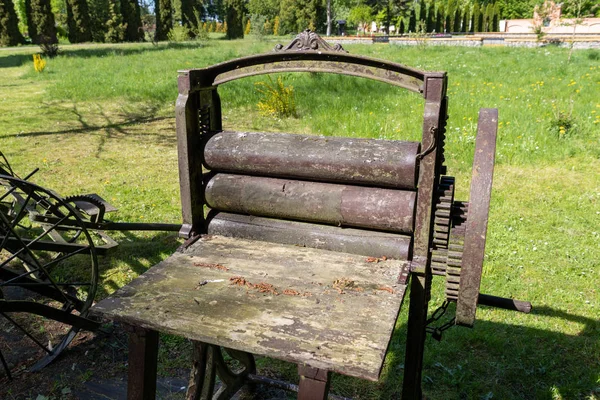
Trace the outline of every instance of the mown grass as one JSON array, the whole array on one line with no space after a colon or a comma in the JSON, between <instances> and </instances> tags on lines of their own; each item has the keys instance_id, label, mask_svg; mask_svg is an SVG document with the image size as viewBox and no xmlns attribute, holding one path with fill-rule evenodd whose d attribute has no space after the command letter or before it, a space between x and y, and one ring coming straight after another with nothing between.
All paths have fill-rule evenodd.
<instances>
[{"instance_id":1,"label":"mown grass","mask_svg":"<svg viewBox=\"0 0 600 400\"><path fill-rule=\"evenodd\" d=\"M600 249L600 69L597 50L576 51L568 64L566 50L555 48L534 49L367 46L344 46L352 53L387 59L418 68L449 71L450 114L446 152L450 174L457 176L459 199L467 199L478 108L499 107L500 123L495 177L482 292L529 300L534 304L534 313L525 315L480 307L475 329L452 328L440 343L428 339L424 371L424 391L431 399L595 399L600 397ZM176 222L180 219L173 115L177 70L204 66L236 57L266 51L274 46L272 42L212 40L204 43L67 47L59 57L49 61L44 74L34 73L29 49L0 52L0 126L1 148L22 175L37 166L42 167L34 180L63 194L96 192L120 208L116 220ZM301 132L362 137L418 139L423 107L418 96L376 82L323 74L287 75L284 80L295 87L299 117L280 120L260 117L256 104L260 99L254 84L265 79L260 77L230 83L221 88L225 127L238 129ZM116 289L167 255L179 244L173 234L114 234L121 244L113 256L102 259L102 297ZM334 393L366 399L399 397L403 363L406 310L402 311L380 383L369 383L335 375L332 389ZM291 378L296 374L292 366L270 361L261 365ZM431 308L442 302L442 282L436 279Z\"/></svg>"}]
</instances>

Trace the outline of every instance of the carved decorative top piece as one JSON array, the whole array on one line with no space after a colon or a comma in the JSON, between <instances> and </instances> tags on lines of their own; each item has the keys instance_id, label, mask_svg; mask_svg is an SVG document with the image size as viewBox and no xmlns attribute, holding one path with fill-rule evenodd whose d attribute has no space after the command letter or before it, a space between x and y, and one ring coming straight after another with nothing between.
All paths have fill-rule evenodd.
<instances>
[{"instance_id":1,"label":"carved decorative top piece","mask_svg":"<svg viewBox=\"0 0 600 400\"><path fill-rule=\"evenodd\" d=\"M338 51L347 53L340 44L331 45L321 38L318 34L307 29L296 36L296 37L291 43L284 47L283 45L279 44L275 47L274 51L291 51L289 52L298 51Z\"/></svg>"}]
</instances>

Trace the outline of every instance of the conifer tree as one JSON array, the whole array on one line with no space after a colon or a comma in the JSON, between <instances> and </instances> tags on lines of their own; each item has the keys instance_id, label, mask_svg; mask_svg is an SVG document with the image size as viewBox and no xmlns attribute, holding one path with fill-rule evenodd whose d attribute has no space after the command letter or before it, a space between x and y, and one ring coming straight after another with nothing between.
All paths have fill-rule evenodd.
<instances>
[{"instance_id":1,"label":"conifer tree","mask_svg":"<svg viewBox=\"0 0 600 400\"><path fill-rule=\"evenodd\" d=\"M195 14L194 5L194 0L181 0L181 16L182 26L186 28L190 38L194 38L197 31L198 25L198 21Z\"/></svg>"},{"instance_id":2,"label":"conifer tree","mask_svg":"<svg viewBox=\"0 0 600 400\"><path fill-rule=\"evenodd\" d=\"M24 43L24 39L18 28L18 20L12 0L0 0L0 46L13 46Z\"/></svg>"},{"instance_id":3,"label":"conifer tree","mask_svg":"<svg viewBox=\"0 0 600 400\"><path fill-rule=\"evenodd\" d=\"M124 41L132 42L143 41L144 35L142 28L140 8L137 0L120 0L121 10L121 14L123 19L123 23L126 24Z\"/></svg>"},{"instance_id":4,"label":"conifer tree","mask_svg":"<svg viewBox=\"0 0 600 400\"><path fill-rule=\"evenodd\" d=\"M405 33L405 25L404 20L403 18L399 18L399 24L398 33L402 35L403 34Z\"/></svg>"},{"instance_id":5,"label":"conifer tree","mask_svg":"<svg viewBox=\"0 0 600 400\"><path fill-rule=\"evenodd\" d=\"M500 8L498 3L495 3L493 10L492 29L493 32L499 32L500 30L499 24L500 14Z\"/></svg>"},{"instance_id":6,"label":"conifer tree","mask_svg":"<svg viewBox=\"0 0 600 400\"><path fill-rule=\"evenodd\" d=\"M451 10L448 10L446 14L445 21L445 33L451 33L452 25L450 16L451 12Z\"/></svg>"},{"instance_id":7,"label":"conifer tree","mask_svg":"<svg viewBox=\"0 0 600 400\"><path fill-rule=\"evenodd\" d=\"M472 28L473 32L477 33L482 31L482 18L480 5L478 1L475 1L473 9L473 21Z\"/></svg>"},{"instance_id":8,"label":"conifer tree","mask_svg":"<svg viewBox=\"0 0 600 400\"><path fill-rule=\"evenodd\" d=\"M463 16L462 21L461 32L464 33L469 32L470 12L468 5L467 7L466 5L463 11Z\"/></svg>"},{"instance_id":9,"label":"conifer tree","mask_svg":"<svg viewBox=\"0 0 600 400\"><path fill-rule=\"evenodd\" d=\"M492 31L493 5L489 2L485 9L483 27L484 32L488 32Z\"/></svg>"},{"instance_id":10,"label":"conifer tree","mask_svg":"<svg viewBox=\"0 0 600 400\"><path fill-rule=\"evenodd\" d=\"M54 14L52 14L50 0L26 0L26 8L28 31L30 37L33 43L38 44L54 44L58 43Z\"/></svg>"},{"instance_id":11,"label":"conifer tree","mask_svg":"<svg viewBox=\"0 0 600 400\"><path fill-rule=\"evenodd\" d=\"M127 25L123 20L121 16L119 4L116 0L109 0L108 5L108 19L106 22L106 30L104 38L104 41L112 43L117 43L121 42L125 40L125 34Z\"/></svg>"},{"instance_id":12,"label":"conifer tree","mask_svg":"<svg viewBox=\"0 0 600 400\"><path fill-rule=\"evenodd\" d=\"M429 34L435 30L435 20L434 7L434 3L431 3L429 7L427 12L426 25L426 30Z\"/></svg>"},{"instance_id":13,"label":"conifer tree","mask_svg":"<svg viewBox=\"0 0 600 400\"><path fill-rule=\"evenodd\" d=\"M68 33L68 38L71 43L75 43L88 42L92 40L91 24L89 11L87 1L85 0L66 0Z\"/></svg>"},{"instance_id":14,"label":"conifer tree","mask_svg":"<svg viewBox=\"0 0 600 400\"><path fill-rule=\"evenodd\" d=\"M440 4L436 12L436 27L435 29L436 33L443 33L443 13L444 15L443 6L442 8Z\"/></svg>"},{"instance_id":15,"label":"conifer tree","mask_svg":"<svg viewBox=\"0 0 600 400\"><path fill-rule=\"evenodd\" d=\"M416 30L416 13L414 8L412 8L410 14L408 26L408 32L410 33L414 33Z\"/></svg>"},{"instance_id":16,"label":"conifer tree","mask_svg":"<svg viewBox=\"0 0 600 400\"><path fill-rule=\"evenodd\" d=\"M425 0L420 0L419 5L420 10L419 11L419 22L426 22L427 17L426 10L426 5L424 1Z\"/></svg>"},{"instance_id":17,"label":"conifer tree","mask_svg":"<svg viewBox=\"0 0 600 400\"><path fill-rule=\"evenodd\" d=\"M90 17L90 26L93 42L102 42L106 41L106 36L108 27L107 23L110 17L109 12L111 5L109 4L109 0L88 0L88 5Z\"/></svg>"},{"instance_id":18,"label":"conifer tree","mask_svg":"<svg viewBox=\"0 0 600 400\"><path fill-rule=\"evenodd\" d=\"M226 13L227 33L226 35L227 39L235 39L244 37L244 27L243 23L244 9L244 4L243 0L226 0L224 4L225 5Z\"/></svg>"},{"instance_id":19,"label":"conifer tree","mask_svg":"<svg viewBox=\"0 0 600 400\"><path fill-rule=\"evenodd\" d=\"M456 33L461 31L461 17L459 7L457 6L455 11L454 13L453 28L453 32L455 32Z\"/></svg>"},{"instance_id":20,"label":"conifer tree","mask_svg":"<svg viewBox=\"0 0 600 400\"><path fill-rule=\"evenodd\" d=\"M156 25L155 36L155 41L163 41L168 39L169 32L173 29L172 5L171 0L155 0Z\"/></svg>"}]
</instances>

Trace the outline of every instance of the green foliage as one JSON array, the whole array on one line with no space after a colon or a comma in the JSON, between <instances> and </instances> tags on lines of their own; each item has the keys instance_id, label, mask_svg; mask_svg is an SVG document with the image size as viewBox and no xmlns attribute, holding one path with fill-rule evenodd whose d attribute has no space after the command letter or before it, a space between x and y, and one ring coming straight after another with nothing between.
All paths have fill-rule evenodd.
<instances>
[{"instance_id":1,"label":"green foliage","mask_svg":"<svg viewBox=\"0 0 600 400\"><path fill-rule=\"evenodd\" d=\"M90 27L92 35L92 40L95 42L106 42L107 23L111 16L109 11L111 7L110 2L114 2L116 0L88 0L88 5L90 17Z\"/></svg>"},{"instance_id":2,"label":"green foliage","mask_svg":"<svg viewBox=\"0 0 600 400\"><path fill-rule=\"evenodd\" d=\"M248 33L245 32L245 34L253 34L257 39L262 40L264 36L270 33L267 29L267 19L265 16L253 14L250 17L248 21L250 29Z\"/></svg>"},{"instance_id":3,"label":"green foliage","mask_svg":"<svg viewBox=\"0 0 600 400\"><path fill-rule=\"evenodd\" d=\"M172 0L155 0L156 23L155 40L158 41L167 40L169 34L173 28L173 19Z\"/></svg>"},{"instance_id":4,"label":"green foliage","mask_svg":"<svg viewBox=\"0 0 600 400\"><path fill-rule=\"evenodd\" d=\"M279 14L280 8L280 0L249 0L247 4L248 13L251 15L261 15L265 16L268 20L272 20Z\"/></svg>"},{"instance_id":5,"label":"green foliage","mask_svg":"<svg viewBox=\"0 0 600 400\"><path fill-rule=\"evenodd\" d=\"M350 25L356 26L361 23L370 23L373 17L373 9L369 6L365 4L362 4L352 8L351 7L347 23Z\"/></svg>"},{"instance_id":6,"label":"green foliage","mask_svg":"<svg viewBox=\"0 0 600 400\"><path fill-rule=\"evenodd\" d=\"M259 92L264 97L257 104L259 111L262 115L279 118L293 117L297 117L297 112L296 107L294 90L293 86L286 86L284 83L283 76L278 76L276 82L273 82L271 76L268 76L268 82L259 82L255 83L257 92Z\"/></svg>"},{"instance_id":7,"label":"green foliage","mask_svg":"<svg viewBox=\"0 0 600 400\"><path fill-rule=\"evenodd\" d=\"M436 13L435 32L438 33L443 33L443 20L444 22L443 18L444 12L442 7L438 6Z\"/></svg>"},{"instance_id":8,"label":"green foliage","mask_svg":"<svg viewBox=\"0 0 600 400\"><path fill-rule=\"evenodd\" d=\"M18 20L12 0L0 0L0 46L13 46L24 43L24 39L18 28Z\"/></svg>"},{"instance_id":9,"label":"green foliage","mask_svg":"<svg viewBox=\"0 0 600 400\"><path fill-rule=\"evenodd\" d=\"M244 37L244 27L243 23L244 9L244 0L226 0L224 4L226 9L226 16L227 30L226 35L227 39L236 39Z\"/></svg>"},{"instance_id":10,"label":"green foliage","mask_svg":"<svg viewBox=\"0 0 600 400\"><path fill-rule=\"evenodd\" d=\"M55 24L54 15L51 10L50 0L26 0L26 4L29 35L33 43L34 43L46 46L58 43L57 34Z\"/></svg>"},{"instance_id":11,"label":"green foliage","mask_svg":"<svg viewBox=\"0 0 600 400\"><path fill-rule=\"evenodd\" d=\"M415 8L411 9L409 18L408 27L408 32L416 32L416 27L417 23L416 18L416 13L414 9Z\"/></svg>"},{"instance_id":12,"label":"green foliage","mask_svg":"<svg viewBox=\"0 0 600 400\"><path fill-rule=\"evenodd\" d=\"M482 29L483 19L480 5L478 1L475 1L473 8L473 15L472 32L482 32Z\"/></svg>"},{"instance_id":13,"label":"green foliage","mask_svg":"<svg viewBox=\"0 0 600 400\"><path fill-rule=\"evenodd\" d=\"M144 38L144 33L142 28L141 13L138 0L120 0L120 6L123 24L125 24L124 41L133 42L142 41Z\"/></svg>"},{"instance_id":14,"label":"green foliage","mask_svg":"<svg viewBox=\"0 0 600 400\"><path fill-rule=\"evenodd\" d=\"M88 42L92 40L90 17L87 1L85 0L66 0L68 33L68 38L71 43L75 43Z\"/></svg>"},{"instance_id":15,"label":"green foliage","mask_svg":"<svg viewBox=\"0 0 600 400\"><path fill-rule=\"evenodd\" d=\"M453 29L452 31L457 33L460 32L461 32L461 16L459 8L457 7L454 13L453 22Z\"/></svg>"},{"instance_id":16,"label":"green foliage","mask_svg":"<svg viewBox=\"0 0 600 400\"><path fill-rule=\"evenodd\" d=\"M463 10L462 21L461 30L460 32L464 33L469 32L470 27L469 26L471 19L470 15L470 11L468 7L467 7Z\"/></svg>"},{"instance_id":17,"label":"green foliage","mask_svg":"<svg viewBox=\"0 0 600 400\"><path fill-rule=\"evenodd\" d=\"M426 26L427 32L431 33L432 32L436 29L435 22L435 11L434 4L431 4L428 8L426 22Z\"/></svg>"},{"instance_id":18,"label":"green foliage","mask_svg":"<svg viewBox=\"0 0 600 400\"><path fill-rule=\"evenodd\" d=\"M277 36L280 32L280 21L279 16L276 16L274 20L273 27L273 34Z\"/></svg>"},{"instance_id":19,"label":"green foliage","mask_svg":"<svg viewBox=\"0 0 600 400\"><path fill-rule=\"evenodd\" d=\"M181 0L181 20L182 26L186 28L190 39L194 37L198 31L201 21L200 22L203 12L201 3L194 2L193 0Z\"/></svg>"},{"instance_id":20,"label":"green foliage","mask_svg":"<svg viewBox=\"0 0 600 400\"><path fill-rule=\"evenodd\" d=\"M108 0L109 10L108 15L108 19L106 22L106 30L104 40L111 43L118 43L124 41L126 32L127 23L122 19L121 15L118 10L119 6L118 0ZM121 0L126 1L128 0Z\"/></svg>"}]
</instances>

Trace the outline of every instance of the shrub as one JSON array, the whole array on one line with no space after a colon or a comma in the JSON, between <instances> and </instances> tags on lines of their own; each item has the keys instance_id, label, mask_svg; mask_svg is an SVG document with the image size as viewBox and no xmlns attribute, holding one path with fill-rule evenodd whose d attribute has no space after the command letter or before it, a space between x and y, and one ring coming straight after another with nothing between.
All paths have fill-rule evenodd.
<instances>
[{"instance_id":1,"label":"shrub","mask_svg":"<svg viewBox=\"0 0 600 400\"><path fill-rule=\"evenodd\" d=\"M251 23L250 19L248 19L244 32L245 36L246 35L250 34L251 28Z\"/></svg>"},{"instance_id":2,"label":"shrub","mask_svg":"<svg viewBox=\"0 0 600 400\"><path fill-rule=\"evenodd\" d=\"M280 21L279 16L276 16L274 20L273 27L273 35L279 35L280 23Z\"/></svg>"},{"instance_id":3,"label":"shrub","mask_svg":"<svg viewBox=\"0 0 600 400\"><path fill-rule=\"evenodd\" d=\"M46 61L42 59L41 55L39 54L34 54L33 57L34 68L36 72L40 73L43 72L46 66Z\"/></svg>"},{"instance_id":4,"label":"shrub","mask_svg":"<svg viewBox=\"0 0 600 400\"><path fill-rule=\"evenodd\" d=\"M297 117L294 90L293 86L285 86L282 75L281 77L280 75L274 83L269 75L269 82L256 82L257 91L263 95L263 99L257 103L259 111L262 115L282 118L285 117Z\"/></svg>"}]
</instances>

